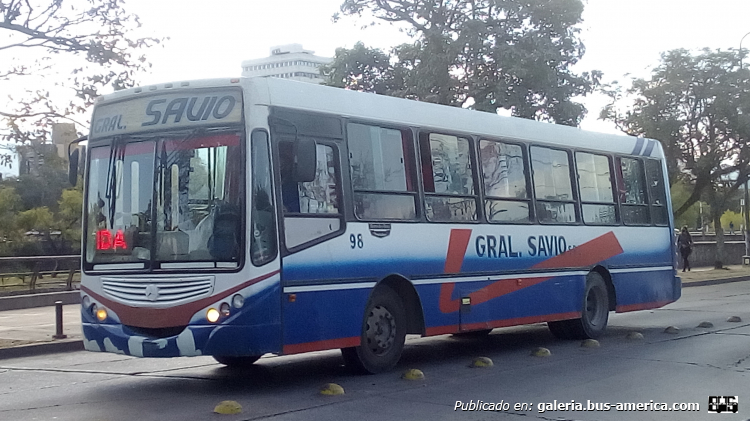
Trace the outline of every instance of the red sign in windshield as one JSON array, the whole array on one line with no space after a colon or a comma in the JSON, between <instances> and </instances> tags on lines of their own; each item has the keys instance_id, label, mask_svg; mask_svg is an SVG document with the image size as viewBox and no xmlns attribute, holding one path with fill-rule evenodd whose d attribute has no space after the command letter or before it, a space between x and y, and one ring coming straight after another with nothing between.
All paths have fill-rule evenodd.
<instances>
[{"instance_id":1,"label":"red sign in windshield","mask_svg":"<svg viewBox=\"0 0 750 421\"><path fill-rule=\"evenodd\" d=\"M123 231L121 229L116 231L117 232L113 235L109 230L103 229L96 232L96 250L108 250L127 249L128 246L125 240Z\"/></svg>"}]
</instances>

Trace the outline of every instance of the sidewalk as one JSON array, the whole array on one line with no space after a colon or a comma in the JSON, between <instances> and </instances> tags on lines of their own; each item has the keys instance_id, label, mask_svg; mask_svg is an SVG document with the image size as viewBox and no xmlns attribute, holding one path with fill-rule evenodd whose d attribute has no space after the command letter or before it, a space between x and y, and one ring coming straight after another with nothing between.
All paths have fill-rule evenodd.
<instances>
[{"instance_id":1,"label":"sidewalk","mask_svg":"<svg viewBox=\"0 0 750 421\"><path fill-rule=\"evenodd\" d=\"M711 267L706 267L694 268L690 271L682 272L680 268L677 274L681 277L683 288L688 287L716 284L750 280L750 267L739 265L730 265L723 269L716 270Z\"/></svg>"},{"instance_id":2,"label":"sidewalk","mask_svg":"<svg viewBox=\"0 0 750 421\"><path fill-rule=\"evenodd\" d=\"M67 339L54 339L55 329L55 306L0 311L0 359L46 354L79 350L83 350L80 311L80 305L76 304L63 305L63 333L67 335ZM725 269L717 270L708 267L696 268L688 272L677 272L682 280L683 288L750 280L750 268L739 265L732 265Z\"/></svg>"}]
</instances>

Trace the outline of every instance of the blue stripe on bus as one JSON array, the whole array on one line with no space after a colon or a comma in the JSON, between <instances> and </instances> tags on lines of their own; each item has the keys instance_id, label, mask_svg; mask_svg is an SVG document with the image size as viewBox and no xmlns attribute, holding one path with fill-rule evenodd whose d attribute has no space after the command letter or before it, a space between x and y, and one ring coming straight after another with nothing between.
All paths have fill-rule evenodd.
<instances>
[{"instance_id":1,"label":"blue stripe on bus","mask_svg":"<svg viewBox=\"0 0 750 421\"><path fill-rule=\"evenodd\" d=\"M643 148L644 140L643 138L637 138L636 140L636 144L632 152L630 153L633 155L639 155L642 148Z\"/></svg>"},{"instance_id":2,"label":"blue stripe on bus","mask_svg":"<svg viewBox=\"0 0 750 421\"><path fill-rule=\"evenodd\" d=\"M329 284L331 279L336 279L342 282L362 281L367 282L377 281L388 275L396 273L411 279L422 279L442 275L445 262L445 257L424 258L417 260L406 256L400 259L364 259L354 262L333 262L319 261L286 263L282 273L284 286L309 285L308 281L321 281ZM470 256L465 257L461 270L462 275L492 273L496 274L518 271L524 272L534 265L547 259L546 255L541 257L495 258ZM666 243L666 249L659 251L628 252L608 259L602 263L607 266L627 267L636 265L650 267L654 266L671 265L671 253Z\"/></svg>"},{"instance_id":3,"label":"blue stripe on bus","mask_svg":"<svg viewBox=\"0 0 750 421\"><path fill-rule=\"evenodd\" d=\"M644 152L643 151L643 156L650 156L654 147L656 143L654 140L649 140Z\"/></svg>"}]
</instances>

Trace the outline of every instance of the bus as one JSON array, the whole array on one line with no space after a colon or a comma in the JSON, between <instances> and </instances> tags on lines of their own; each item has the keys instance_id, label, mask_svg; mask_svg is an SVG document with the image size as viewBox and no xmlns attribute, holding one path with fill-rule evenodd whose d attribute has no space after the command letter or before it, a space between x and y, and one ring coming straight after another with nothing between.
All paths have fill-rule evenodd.
<instances>
[{"instance_id":1,"label":"bus","mask_svg":"<svg viewBox=\"0 0 750 421\"><path fill-rule=\"evenodd\" d=\"M86 155L81 295L85 349L144 357L211 356L227 366L247 366L266 354L284 355L339 348L347 365L360 372L379 373L395 367L401 355L406 335L487 334L494 328L546 322L556 338L597 338L605 331L610 313L659 308L680 298L681 282L676 272L672 214L663 148L656 140L589 132L570 127L275 78L238 78L167 83L119 91L99 98L94 108Z\"/></svg>"}]
</instances>

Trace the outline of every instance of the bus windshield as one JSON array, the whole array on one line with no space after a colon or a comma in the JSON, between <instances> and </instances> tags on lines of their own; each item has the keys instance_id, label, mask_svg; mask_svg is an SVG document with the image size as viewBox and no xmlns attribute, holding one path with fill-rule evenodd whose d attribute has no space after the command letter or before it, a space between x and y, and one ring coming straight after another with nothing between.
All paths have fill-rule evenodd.
<instances>
[{"instance_id":1,"label":"bus windshield","mask_svg":"<svg viewBox=\"0 0 750 421\"><path fill-rule=\"evenodd\" d=\"M242 209L244 199L242 137L241 131L227 129L212 131L198 130L150 135L117 135L104 145L91 145L86 214L87 229L85 239L86 261L89 265L113 265L130 269L184 267L187 261L194 267L201 267L192 262L205 262L204 267L216 267L222 261L221 267L238 267L240 257Z\"/></svg>"}]
</instances>

